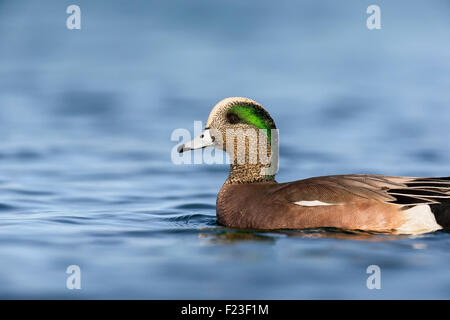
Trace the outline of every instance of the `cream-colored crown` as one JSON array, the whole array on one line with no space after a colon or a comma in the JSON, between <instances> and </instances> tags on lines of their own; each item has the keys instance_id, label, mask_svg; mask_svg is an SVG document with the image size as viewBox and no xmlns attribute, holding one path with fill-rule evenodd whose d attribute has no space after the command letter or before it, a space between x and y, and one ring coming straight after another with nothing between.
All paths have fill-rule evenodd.
<instances>
[{"instance_id":1,"label":"cream-colored crown","mask_svg":"<svg viewBox=\"0 0 450 320\"><path fill-rule=\"evenodd\" d=\"M243 97L230 97L222 100L216 104L210 113L206 124L206 128L214 127L218 128L225 123L226 119L226 112L229 108L231 106L235 104L243 103L248 104L252 104L258 106L263 109L264 109L259 103L251 99Z\"/></svg>"}]
</instances>

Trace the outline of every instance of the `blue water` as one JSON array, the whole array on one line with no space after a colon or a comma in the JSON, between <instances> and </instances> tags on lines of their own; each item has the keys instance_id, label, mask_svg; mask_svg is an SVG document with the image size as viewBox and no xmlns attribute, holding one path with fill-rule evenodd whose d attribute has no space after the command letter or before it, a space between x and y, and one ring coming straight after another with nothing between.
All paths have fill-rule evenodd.
<instances>
[{"instance_id":1,"label":"blue water","mask_svg":"<svg viewBox=\"0 0 450 320\"><path fill-rule=\"evenodd\" d=\"M218 226L215 216L215 198L229 171L226 165L173 165L170 153L177 142L170 139L173 129L184 128L193 131L193 120L206 120L212 105L228 96L247 96L260 102L270 111L280 130L280 170L276 180L287 181L326 174L363 173L421 176L450 176L449 124L450 120L450 5L448 1L279 1L200 0L184 1L77 1L82 10L82 30L68 30L65 25L67 6L76 1L19 1L0 0L0 298L287 298L450 298L450 233L439 232L417 236L385 236L320 230L279 232L247 232ZM382 30L369 31L366 27L366 6L375 3L381 6ZM81 269L81 290L66 289L66 267L77 264ZM366 286L366 267L377 264L381 269L381 290L370 290Z\"/></svg>"}]
</instances>

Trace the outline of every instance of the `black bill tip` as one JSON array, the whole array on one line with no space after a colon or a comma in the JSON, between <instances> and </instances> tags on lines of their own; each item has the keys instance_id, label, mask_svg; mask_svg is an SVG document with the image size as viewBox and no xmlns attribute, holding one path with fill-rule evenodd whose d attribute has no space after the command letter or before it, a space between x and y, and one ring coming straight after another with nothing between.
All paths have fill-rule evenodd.
<instances>
[{"instance_id":1,"label":"black bill tip","mask_svg":"<svg viewBox=\"0 0 450 320\"><path fill-rule=\"evenodd\" d=\"M183 153L185 151L184 148L184 144L180 145L177 149L178 153Z\"/></svg>"}]
</instances>

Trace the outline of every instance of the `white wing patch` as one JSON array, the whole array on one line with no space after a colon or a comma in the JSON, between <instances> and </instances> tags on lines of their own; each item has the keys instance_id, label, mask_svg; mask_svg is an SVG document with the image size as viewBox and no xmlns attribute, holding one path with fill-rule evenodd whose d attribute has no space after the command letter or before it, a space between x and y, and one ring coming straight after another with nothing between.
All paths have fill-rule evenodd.
<instances>
[{"instance_id":1,"label":"white wing patch","mask_svg":"<svg viewBox=\"0 0 450 320\"><path fill-rule=\"evenodd\" d=\"M436 221L434 214L433 214L429 205L419 205L405 211L404 212L404 217L406 222L395 230L399 233L406 234L417 234L422 233L431 232L442 229L442 227Z\"/></svg>"},{"instance_id":2,"label":"white wing patch","mask_svg":"<svg viewBox=\"0 0 450 320\"><path fill-rule=\"evenodd\" d=\"M294 202L294 204L302 206L306 206L310 207L315 206L324 206L335 205L333 204L327 203L316 200L312 201L302 201Z\"/></svg>"}]
</instances>

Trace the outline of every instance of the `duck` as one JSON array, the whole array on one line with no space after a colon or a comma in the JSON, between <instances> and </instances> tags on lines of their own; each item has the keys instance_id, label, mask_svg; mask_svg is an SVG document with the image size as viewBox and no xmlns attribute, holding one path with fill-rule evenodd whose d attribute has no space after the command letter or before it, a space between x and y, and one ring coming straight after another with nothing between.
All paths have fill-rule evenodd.
<instances>
[{"instance_id":1,"label":"duck","mask_svg":"<svg viewBox=\"0 0 450 320\"><path fill-rule=\"evenodd\" d=\"M366 174L351 174L314 177L290 182L277 182L275 178L278 167L278 130L272 117L261 104L251 99L242 97L231 97L222 100L215 105L209 115L205 128L199 136L178 146L179 153L202 148L213 147L225 151L230 156L230 169L228 177L218 193L216 203L217 223L231 228L259 230L302 229L316 229L327 228L389 234L420 234L450 229L450 177L428 178Z\"/></svg>"}]
</instances>

